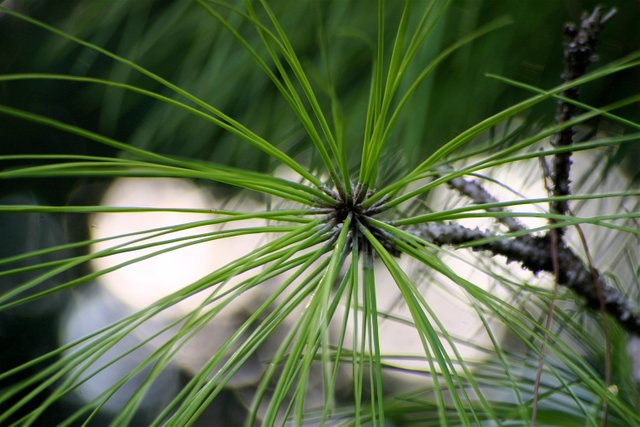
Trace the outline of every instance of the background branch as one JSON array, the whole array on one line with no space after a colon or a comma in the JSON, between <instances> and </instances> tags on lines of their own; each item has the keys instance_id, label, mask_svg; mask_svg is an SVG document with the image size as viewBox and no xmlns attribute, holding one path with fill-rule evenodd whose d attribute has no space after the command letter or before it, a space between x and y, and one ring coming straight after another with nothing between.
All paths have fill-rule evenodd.
<instances>
[{"instance_id":1,"label":"background branch","mask_svg":"<svg viewBox=\"0 0 640 427\"><path fill-rule=\"evenodd\" d=\"M584 14L579 27L572 23L567 23L564 28L564 34L568 40L564 48L565 69L561 76L562 83L570 82L584 75L587 67L598 59L595 53L595 48L598 34L604 23L616 12L614 8L604 16L602 7L596 7L591 15ZM553 196L564 196L570 194L570 184L571 152L555 154L553 165ZM576 106L564 101L559 101L555 122L562 124L571 119L576 114ZM572 145L574 131L573 127L567 127L554 136L552 144L559 147ZM551 212L564 215L568 212L568 201L564 200L551 201ZM566 90L561 94L565 97L574 100L579 100L579 89L575 87ZM562 237L564 229L559 227L556 232Z\"/></svg>"},{"instance_id":2,"label":"background branch","mask_svg":"<svg viewBox=\"0 0 640 427\"><path fill-rule=\"evenodd\" d=\"M459 176L448 181L447 185L461 194L471 199L474 203L479 204L497 203L499 201L493 196L476 180L467 180ZM515 217L503 216L505 217L497 217L496 220L506 226L510 232L520 231L527 228ZM486 209L490 212L505 212L505 209L498 207Z\"/></svg>"},{"instance_id":3,"label":"background branch","mask_svg":"<svg viewBox=\"0 0 640 427\"><path fill-rule=\"evenodd\" d=\"M612 316L629 332L640 337L640 307L632 302L616 288L604 281L602 275L595 269L591 270L569 247L560 242L557 253L559 263L562 267L559 272L558 283L569 288L586 299L587 305L594 310L600 307L598 291L598 285L606 311ZM471 246L474 251L486 250L492 253L505 256L508 261L517 261L525 268L535 273L544 272L553 273L553 264L551 246L551 240L549 236L538 237L527 235L509 239L501 238L488 242ZM437 245L448 245L455 246L472 243L480 240L498 237L490 232L476 228L472 229L453 223L451 224L429 224L409 230L415 235Z\"/></svg>"}]
</instances>

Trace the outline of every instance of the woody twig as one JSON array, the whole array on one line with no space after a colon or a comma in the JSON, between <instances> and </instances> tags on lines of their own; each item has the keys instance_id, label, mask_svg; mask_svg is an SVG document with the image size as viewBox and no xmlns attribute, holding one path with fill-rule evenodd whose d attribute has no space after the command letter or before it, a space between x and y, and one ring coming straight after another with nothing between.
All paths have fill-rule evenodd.
<instances>
[{"instance_id":1,"label":"woody twig","mask_svg":"<svg viewBox=\"0 0 640 427\"><path fill-rule=\"evenodd\" d=\"M591 15L584 14L579 27L572 23L565 24L564 33L567 40L564 51L565 68L561 76L562 83L568 83L584 75L587 67L597 60L595 49L598 34L605 22L615 13L615 8L605 15L601 7L596 7ZM553 196L565 196L570 194L570 184L571 152L558 153L554 158L552 175L553 185ZM563 124L570 120L576 113L576 106L566 101L559 101L555 120L559 124ZM552 144L558 147L569 146L573 144L574 131L572 127L566 127L554 136ZM551 212L564 216L568 210L568 202L564 200L558 200L551 203ZM566 98L573 100L579 100L579 87L574 87L564 91L562 95ZM560 227L557 232L560 238L565 230Z\"/></svg>"}]
</instances>

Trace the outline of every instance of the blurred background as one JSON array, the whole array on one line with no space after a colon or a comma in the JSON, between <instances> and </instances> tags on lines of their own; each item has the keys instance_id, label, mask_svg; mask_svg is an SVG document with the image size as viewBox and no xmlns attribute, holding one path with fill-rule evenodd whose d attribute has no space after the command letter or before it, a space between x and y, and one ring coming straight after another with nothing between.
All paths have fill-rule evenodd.
<instances>
[{"instance_id":1,"label":"blurred background","mask_svg":"<svg viewBox=\"0 0 640 427\"><path fill-rule=\"evenodd\" d=\"M80 1L4 0L0 4L36 18L132 60L201 97L304 163L313 166L315 158L302 127L272 84L230 34L191 0L86 0ZM581 13L603 2L574 0L455 0L419 53L412 75L447 46L494 19L509 15L514 23L485 36L454 53L424 82L403 113L386 157L390 180L474 123L530 95L484 76L491 72L546 89L558 85L563 66L563 23L579 20ZM0 82L0 103L41 114L159 153L204 160L272 173L278 167L268 157L212 125L151 99L104 86L60 81L28 80ZM331 90L336 92L344 122L344 140L354 141L351 158L358 158L376 37L376 16L369 0L275 0L270 2L328 110ZM136 309L111 287L89 285L0 314L0 371L5 371L113 321ZM159 206L166 202L171 206L256 206L266 201L250 193L240 196L230 187L195 182L159 182L117 199L117 185L109 179L77 178L0 180L0 204L31 205L80 205L93 204ZM0 12L0 74L27 73L57 73L103 78L167 92L144 76L103 56ZM0 258L114 232L99 217L76 214L0 214ZM119 156L115 150L57 130L0 115L0 155L53 153ZM640 48L640 0L605 2L605 8L615 4L618 12L602 30L598 45L599 64L605 64ZM640 91L640 73L634 69L591 83L582 90L581 101L597 106L605 105ZM244 390L251 387L251 375L245 383L235 385L210 410L226 426L242 421L245 405ZM634 183L640 176L638 145L628 144L608 154L607 168L615 167ZM167 401L191 375L189 362L166 371L164 393L154 393L145 407L154 408ZM520 133L539 128L554 120L555 102L547 102L526 113L517 124ZM261 43L252 27L225 9L220 10L255 47ZM51 424L73 412L83 401L78 396L56 405L51 416ZM37 274L1 275L4 265L0 265L0 291L5 291ZM616 124L596 119L584 127L614 136L624 131ZM388 28L392 29L401 12L401 2L387 2ZM42 256L39 263L82 254L78 249ZM639 121L640 109L637 103L618 111L620 115ZM85 266L41 285L53 286L93 267ZM0 162L1 169L38 164L17 159ZM142 200L145 195L163 193L166 201ZM117 398L113 408L106 408L103 422L109 421L109 410L117 412ZM238 321L230 318L227 326L231 331ZM93 397L90 384L81 393ZM165 219L169 225L177 221L175 217ZM138 422L145 423L144 410Z\"/></svg>"}]
</instances>

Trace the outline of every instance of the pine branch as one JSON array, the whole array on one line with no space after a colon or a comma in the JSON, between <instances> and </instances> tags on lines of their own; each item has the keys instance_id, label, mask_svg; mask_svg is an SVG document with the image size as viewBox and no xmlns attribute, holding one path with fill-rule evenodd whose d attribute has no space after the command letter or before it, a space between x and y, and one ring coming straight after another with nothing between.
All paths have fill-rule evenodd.
<instances>
[{"instance_id":1,"label":"pine branch","mask_svg":"<svg viewBox=\"0 0 640 427\"><path fill-rule=\"evenodd\" d=\"M557 254L561 267L558 279L558 283L569 288L586 299L587 305L593 309L600 309L600 300L598 294L598 285L607 312L616 319L629 332L640 337L640 306L634 303L617 289L605 281L602 275L596 270L592 271L571 249L563 244L559 244ZM509 262L518 262L525 268L535 273L546 272L553 273L553 267L551 245L551 240L549 236L539 237L528 235L509 239L503 238L472 246L473 251L488 251L495 255L504 255ZM437 245L447 245L456 246L484 239L493 238L497 236L489 232L477 229L472 229L453 223L451 224L430 224L410 230L415 235Z\"/></svg>"}]
</instances>

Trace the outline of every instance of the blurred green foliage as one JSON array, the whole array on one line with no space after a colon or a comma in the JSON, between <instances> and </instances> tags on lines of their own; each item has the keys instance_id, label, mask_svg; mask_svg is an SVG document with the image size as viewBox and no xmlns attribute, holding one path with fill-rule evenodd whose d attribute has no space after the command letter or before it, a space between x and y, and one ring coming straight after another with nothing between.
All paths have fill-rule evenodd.
<instances>
[{"instance_id":1,"label":"blurred green foliage","mask_svg":"<svg viewBox=\"0 0 640 427\"><path fill-rule=\"evenodd\" d=\"M423 157L474 123L530 94L485 77L485 73L499 74L547 89L559 83L562 70L562 23L578 20L582 11L594 8L596 1L565 1L455 0L426 42L409 74L414 76L443 49L493 19L508 16L514 22L477 40L451 55L422 85L405 110L389 149L390 165L413 164L417 156ZM246 125L267 139L313 164L304 132L271 82L230 34L193 1L118 1L88 0L80 2L7 2L33 16L137 62L198 95ZM0 85L1 102L43 113L142 147L164 153L263 170L272 169L267 158L225 132L172 107L121 90L88 84L43 81L39 82L13 82ZM376 40L376 12L370 0L279 1L271 3L305 68L322 95L325 107L330 108L332 92L339 102L333 105L346 141L353 141L353 160L358 158ZM136 72L67 41L5 16L0 19L0 50L4 53L0 72L55 72L106 78L160 90ZM640 9L636 1L615 2L619 11L602 32L599 45L600 65L640 48ZM33 151L56 150L56 143L74 138L1 117L3 139L14 141L3 152L18 144L33 146ZM583 101L593 105L604 105L640 87L637 69L588 85L583 91ZM218 7L254 46L259 46L259 36L252 25L232 11ZM556 109L551 101L530 112L525 125L535 127L539 120L551 121ZM399 18L402 2L387 2L387 28L393 28ZM99 154L106 149L74 140L75 151ZM632 119L640 117L640 110L636 104L620 112ZM595 123L591 125L607 127L607 123Z\"/></svg>"}]
</instances>

